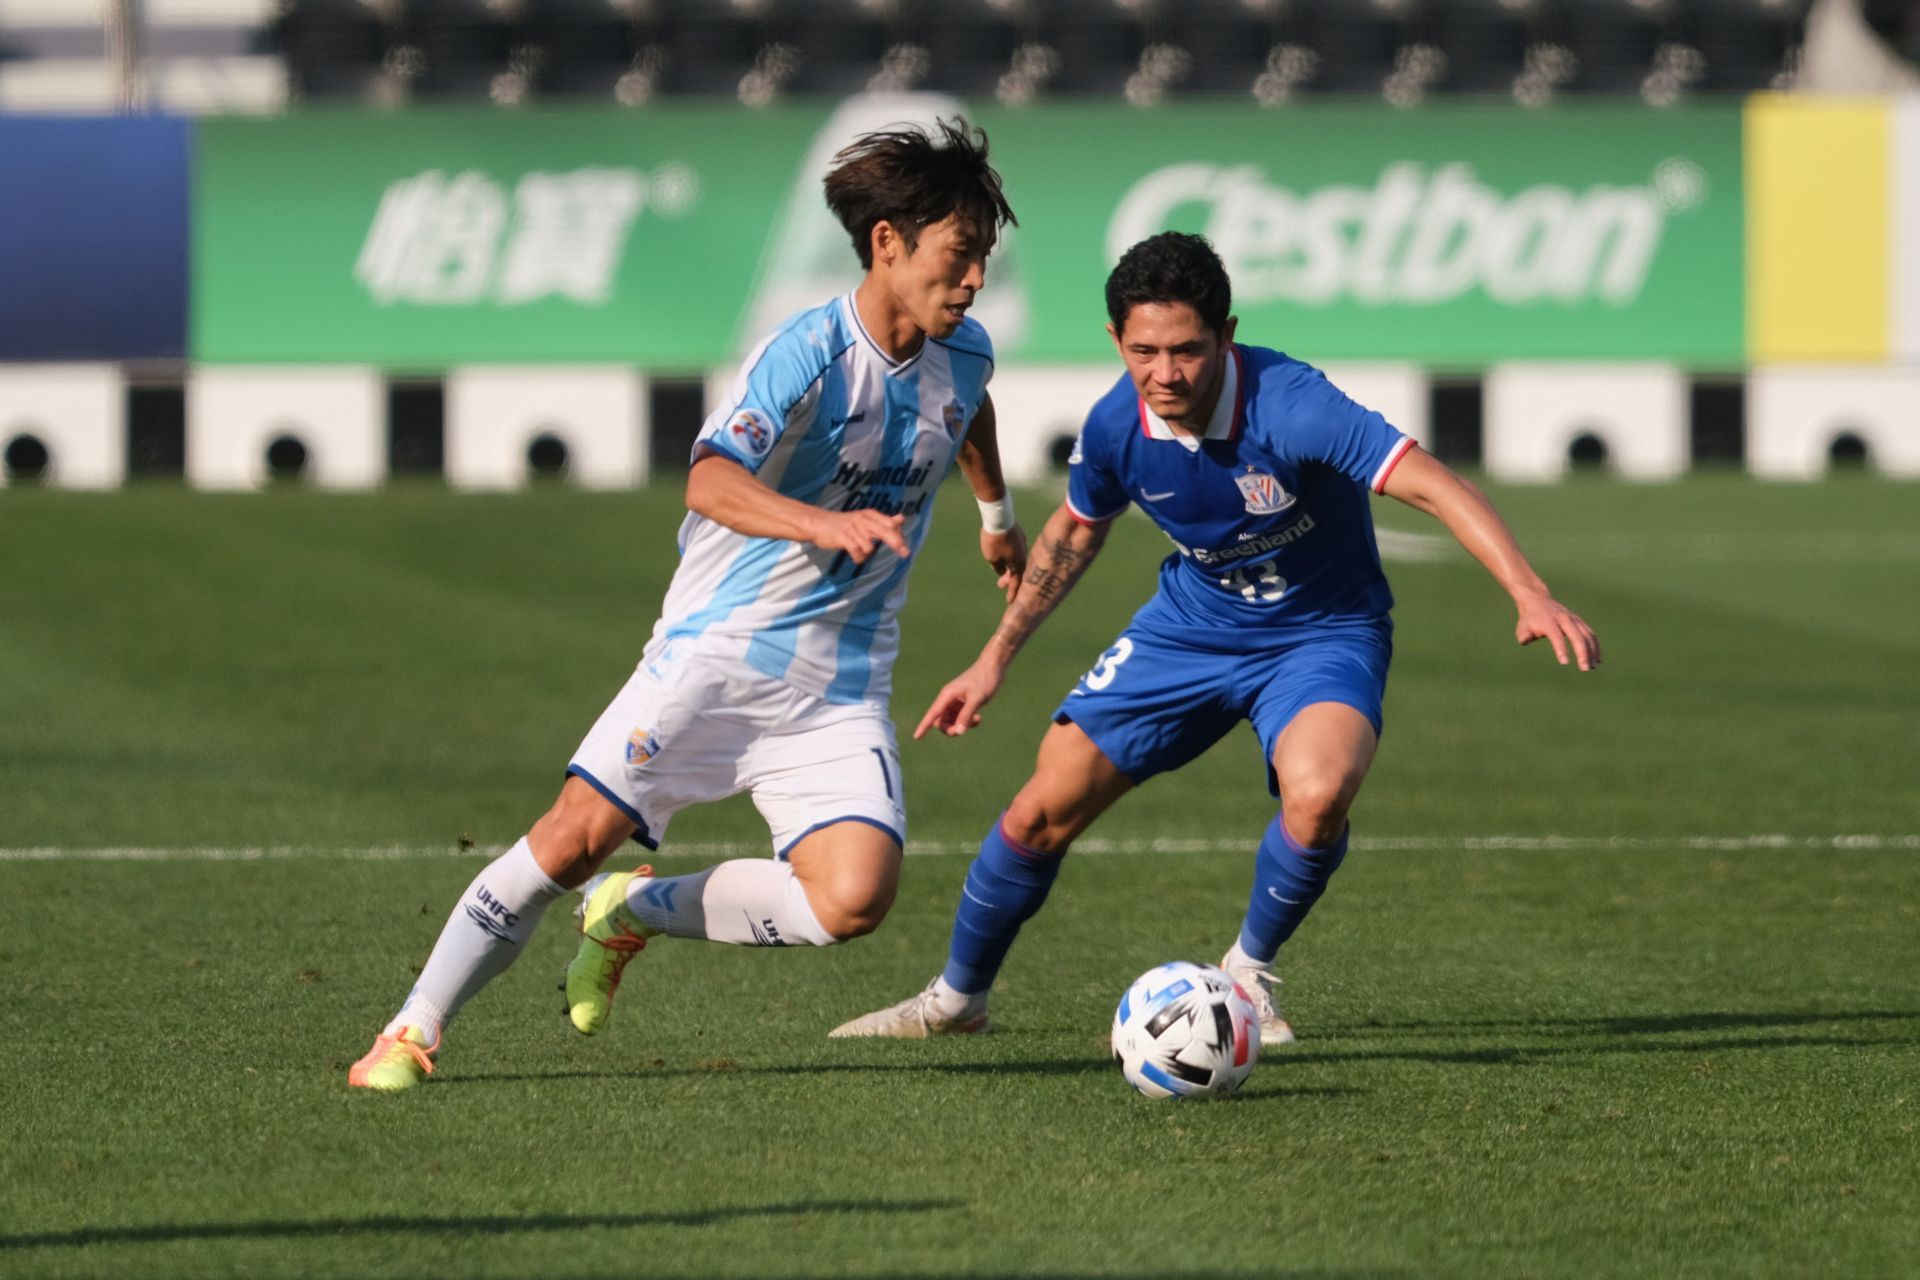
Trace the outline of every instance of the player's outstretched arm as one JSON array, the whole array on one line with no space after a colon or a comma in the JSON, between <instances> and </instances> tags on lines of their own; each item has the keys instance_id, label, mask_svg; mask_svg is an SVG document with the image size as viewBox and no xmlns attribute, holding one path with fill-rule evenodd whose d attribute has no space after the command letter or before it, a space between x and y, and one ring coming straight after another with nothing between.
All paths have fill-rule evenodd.
<instances>
[{"instance_id":1,"label":"player's outstretched arm","mask_svg":"<svg viewBox=\"0 0 1920 1280\"><path fill-rule=\"evenodd\" d=\"M1584 672L1600 665L1600 644L1590 625L1556 599L1526 559L1512 533L1486 496L1476 487L1417 446L1408 452L1388 477L1384 493L1438 518L1461 544L1510 593L1518 612L1515 637L1522 646L1542 638L1549 642L1560 664L1574 663Z\"/></svg>"},{"instance_id":2,"label":"player's outstretched arm","mask_svg":"<svg viewBox=\"0 0 1920 1280\"><path fill-rule=\"evenodd\" d=\"M949 736L958 736L980 723L980 710L997 693L1006 671L1024 643L1069 592L1095 558L1107 537L1109 524L1088 525L1076 519L1064 502L1048 521L1032 551L1021 588L1003 613L1002 619L974 664L941 689L914 732L915 740L934 728Z\"/></svg>"},{"instance_id":3,"label":"player's outstretched arm","mask_svg":"<svg viewBox=\"0 0 1920 1280\"><path fill-rule=\"evenodd\" d=\"M1005 483L997 443L997 419L990 395L983 400L955 457L982 511L981 552L997 577L997 584L1009 602L1014 598L1027 565L1028 549L1024 532L1013 518L1010 495Z\"/></svg>"},{"instance_id":4,"label":"player's outstretched arm","mask_svg":"<svg viewBox=\"0 0 1920 1280\"><path fill-rule=\"evenodd\" d=\"M761 482L737 462L719 453L707 453L695 462L689 474L686 502L690 510L740 533L751 536L794 540L845 553L855 564L864 564L878 545L884 545L904 559L912 552L902 532L905 517L869 510L834 512L783 496Z\"/></svg>"}]
</instances>

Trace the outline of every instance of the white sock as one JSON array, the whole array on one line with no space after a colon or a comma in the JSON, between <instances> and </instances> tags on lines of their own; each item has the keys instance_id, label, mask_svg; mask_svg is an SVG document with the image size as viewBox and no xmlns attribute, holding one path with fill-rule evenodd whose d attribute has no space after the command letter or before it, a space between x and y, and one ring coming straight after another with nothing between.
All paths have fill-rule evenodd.
<instances>
[{"instance_id":1,"label":"white sock","mask_svg":"<svg viewBox=\"0 0 1920 1280\"><path fill-rule=\"evenodd\" d=\"M1264 960L1251 957L1244 951L1237 939L1223 959L1221 967L1230 972L1238 968L1270 969L1275 957L1270 957Z\"/></svg>"},{"instance_id":2,"label":"white sock","mask_svg":"<svg viewBox=\"0 0 1920 1280\"><path fill-rule=\"evenodd\" d=\"M480 872L455 906L410 994L386 1030L391 1033L404 1024L414 1026L436 1043L443 1027L475 993L511 965L537 924L547 905L566 891L542 871L524 837Z\"/></svg>"},{"instance_id":3,"label":"white sock","mask_svg":"<svg viewBox=\"0 0 1920 1280\"><path fill-rule=\"evenodd\" d=\"M627 892L626 907L646 925L671 936L759 946L832 945L839 940L822 928L809 903L803 885L788 863L767 859L737 859L689 875L635 880Z\"/></svg>"},{"instance_id":4,"label":"white sock","mask_svg":"<svg viewBox=\"0 0 1920 1280\"><path fill-rule=\"evenodd\" d=\"M988 992L971 993L960 992L948 984L943 974L933 984L934 1007L943 1017L957 1019L974 1017L986 1010L988 999Z\"/></svg>"}]
</instances>

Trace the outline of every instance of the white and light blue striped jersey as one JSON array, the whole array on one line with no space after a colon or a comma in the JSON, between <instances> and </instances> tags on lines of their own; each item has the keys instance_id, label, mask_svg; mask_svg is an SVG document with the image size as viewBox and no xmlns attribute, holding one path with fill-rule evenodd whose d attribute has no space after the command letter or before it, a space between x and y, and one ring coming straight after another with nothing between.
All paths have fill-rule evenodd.
<instances>
[{"instance_id":1,"label":"white and light blue striped jersey","mask_svg":"<svg viewBox=\"0 0 1920 1280\"><path fill-rule=\"evenodd\" d=\"M869 508L906 517L902 534L915 554L927 536L935 490L949 469L986 391L994 363L986 331L970 318L947 340L927 339L915 356L895 362L865 332L849 294L796 316L754 350L724 400L703 424L694 455L713 450L738 462L783 496L838 512ZM898 645L898 622L912 560L878 546L863 566L844 555L790 540L748 536L691 512L679 530L680 560L653 636L655 645L689 641L833 702L886 702Z\"/></svg>"}]
</instances>

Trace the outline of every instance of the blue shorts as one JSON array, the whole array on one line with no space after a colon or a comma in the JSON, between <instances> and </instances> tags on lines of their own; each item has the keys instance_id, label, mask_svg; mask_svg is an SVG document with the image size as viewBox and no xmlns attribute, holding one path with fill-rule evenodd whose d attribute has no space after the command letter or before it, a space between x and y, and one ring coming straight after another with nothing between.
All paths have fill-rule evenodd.
<instances>
[{"instance_id":1,"label":"blue shorts","mask_svg":"<svg viewBox=\"0 0 1920 1280\"><path fill-rule=\"evenodd\" d=\"M1325 629L1277 639L1272 646L1255 653L1229 653L1202 647L1137 622L1129 626L1064 700L1054 715L1055 723L1075 723L1125 776L1137 785L1162 772L1178 769L1208 750L1240 721L1250 722L1259 740L1272 794L1278 794L1270 763L1277 738L1302 708L1321 701L1347 704L1367 716L1377 735L1382 730L1382 704L1391 653L1391 623L1384 620L1377 624Z\"/></svg>"}]
</instances>

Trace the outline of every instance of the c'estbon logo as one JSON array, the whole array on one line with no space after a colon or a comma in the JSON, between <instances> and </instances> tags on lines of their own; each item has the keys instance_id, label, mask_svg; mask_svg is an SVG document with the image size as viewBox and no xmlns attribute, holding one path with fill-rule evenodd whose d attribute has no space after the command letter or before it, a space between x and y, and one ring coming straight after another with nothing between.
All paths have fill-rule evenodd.
<instances>
[{"instance_id":1,"label":"c'estbon logo","mask_svg":"<svg viewBox=\"0 0 1920 1280\"><path fill-rule=\"evenodd\" d=\"M1273 182L1259 166L1188 162L1158 168L1132 185L1117 204L1107 232L1109 258L1164 228L1175 208L1196 203L1207 209L1204 229L1230 272L1237 300L1323 305L1349 300L1365 304L1439 305L1479 290L1496 302L1630 305L1641 293L1669 217L1695 208L1708 198L1708 175L1691 159L1674 156L1659 163L1646 185L1537 183L1506 194L1480 181L1471 163L1385 165L1370 188L1336 183L1298 191Z\"/></svg>"}]
</instances>

